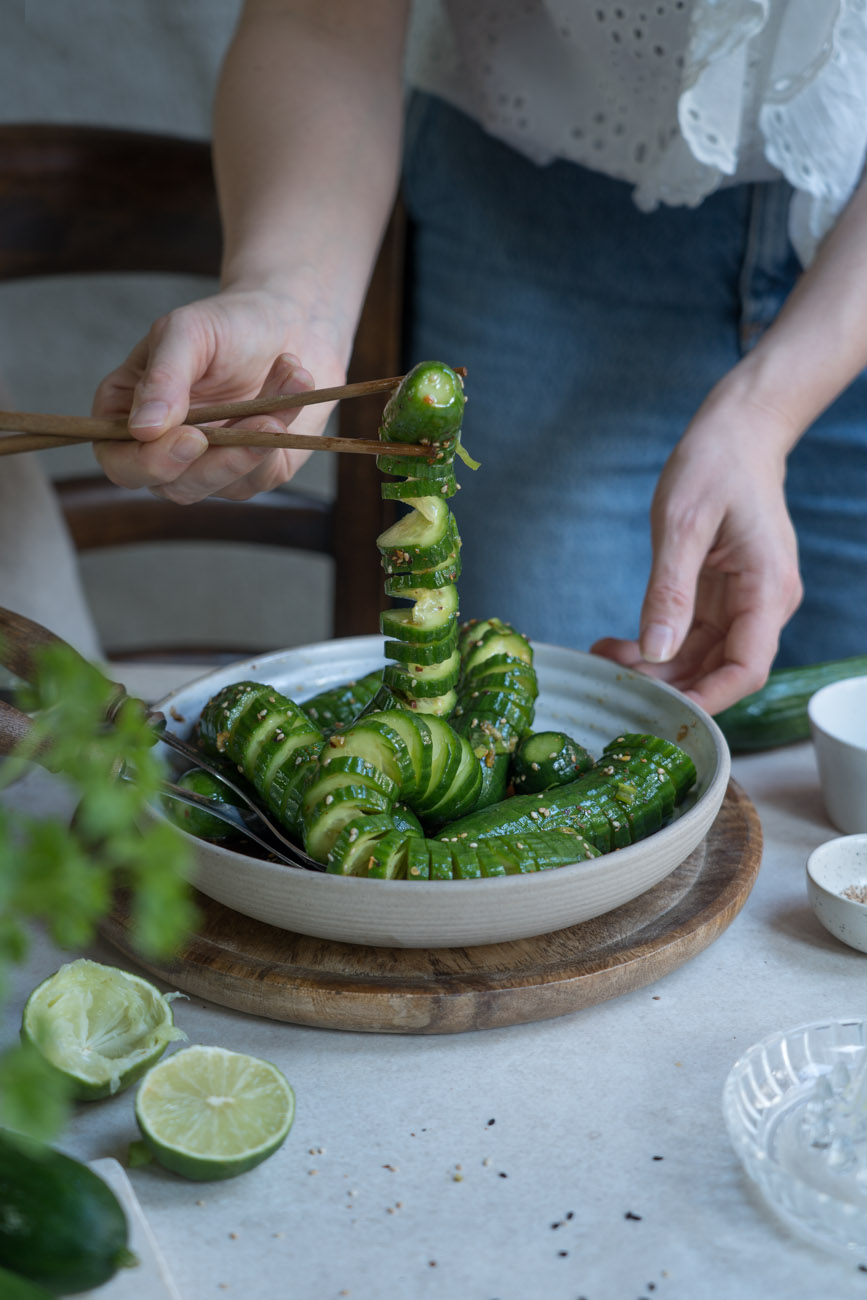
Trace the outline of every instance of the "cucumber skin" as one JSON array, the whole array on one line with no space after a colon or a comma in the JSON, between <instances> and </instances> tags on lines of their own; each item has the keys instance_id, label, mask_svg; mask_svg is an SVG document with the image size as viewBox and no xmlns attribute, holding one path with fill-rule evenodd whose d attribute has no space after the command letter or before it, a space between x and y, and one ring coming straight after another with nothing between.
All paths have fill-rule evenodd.
<instances>
[{"instance_id":1,"label":"cucumber skin","mask_svg":"<svg viewBox=\"0 0 867 1300\"><path fill-rule=\"evenodd\" d=\"M419 363L411 369L387 403L383 415L381 433L383 440L398 442L418 442L427 437L433 444L455 436L460 429L465 402L461 380L452 368L441 362L427 361ZM442 404L427 402L419 396L418 390L430 374L437 374L451 394L448 402Z\"/></svg>"},{"instance_id":2,"label":"cucumber skin","mask_svg":"<svg viewBox=\"0 0 867 1300\"><path fill-rule=\"evenodd\" d=\"M85 1165L53 1149L32 1148L37 1154L0 1132L0 1265L58 1295L73 1294L103 1285L122 1267L134 1262L128 1248L128 1227L124 1211L111 1189Z\"/></svg>"},{"instance_id":3,"label":"cucumber skin","mask_svg":"<svg viewBox=\"0 0 867 1300\"><path fill-rule=\"evenodd\" d=\"M765 686L714 716L733 752L755 752L810 739L810 730L807 708L810 697L824 685L855 676L867 675L867 656L855 656L811 665L772 670Z\"/></svg>"}]
</instances>

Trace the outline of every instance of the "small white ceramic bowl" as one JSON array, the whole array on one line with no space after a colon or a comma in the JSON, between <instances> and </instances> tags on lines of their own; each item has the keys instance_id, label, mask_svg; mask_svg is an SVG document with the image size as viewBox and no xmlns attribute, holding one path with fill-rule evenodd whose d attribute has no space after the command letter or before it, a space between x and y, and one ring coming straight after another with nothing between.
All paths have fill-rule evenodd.
<instances>
[{"instance_id":1,"label":"small white ceramic bowl","mask_svg":"<svg viewBox=\"0 0 867 1300\"><path fill-rule=\"evenodd\" d=\"M846 897L846 891L854 892L862 890L867 900L867 834L855 834L836 838L824 843L814 850L807 861L807 892L812 909L823 926L833 935L849 946L862 952L867 952L867 902L861 902L855 897Z\"/></svg>"},{"instance_id":2,"label":"small white ceramic bowl","mask_svg":"<svg viewBox=\"0 0 867 1300\"><path fill-rule=\"evenodd\" d=\"M817 691L808 702L808 715L816 756L825 808L832 824L844 834L867 832L867 675L831 683Z\"/></svg>"}]
</instances>

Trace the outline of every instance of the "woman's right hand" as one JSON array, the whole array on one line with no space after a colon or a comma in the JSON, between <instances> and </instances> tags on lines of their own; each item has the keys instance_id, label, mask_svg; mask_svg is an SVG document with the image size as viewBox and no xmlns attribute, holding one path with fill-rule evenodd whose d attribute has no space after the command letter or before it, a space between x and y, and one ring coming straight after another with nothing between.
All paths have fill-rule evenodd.
<instances>
[{"instance_id":1,"label":"woman's right hand","mask_svg":"<svg viewBox=\"0 0 867 1300\"><path fill-rule=\"evenodd\" d=\"M202 432L182 423L190 406L292 392L339 384L345 381L346 358L340 354L334 330L328 323L305 314L292 299L263 290L229 289L175 310L156 321L123 364L101 381L92 406L96 416L128 417L134 441L96 443L96 456L108 477L120 485L133 488L146 487L161 497L184 505L212 495L241 501L290 479L310 453L293 450L240 447L210 448ZM332 406L319 404L233 422L238 428L282 432L290 422L305 433L322 433Z\"/></svg>"}]
</instances>

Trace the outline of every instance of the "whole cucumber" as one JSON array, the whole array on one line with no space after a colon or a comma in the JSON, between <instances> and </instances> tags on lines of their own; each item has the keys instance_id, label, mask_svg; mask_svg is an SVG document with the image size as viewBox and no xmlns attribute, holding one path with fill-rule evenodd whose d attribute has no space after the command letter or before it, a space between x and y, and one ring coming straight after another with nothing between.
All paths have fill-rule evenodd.
<instances>
[{"instance_id":1,"label":"whole cucumber","mask_svg":"<svg viewBox=\"0 0 867 1300\"><path fill-rule=\"evenodd\" d=\"M867 656L854 656L848 658L811 665L772 670L765 686L714 716L733 752L755 752L809 739L810 733L807 705L812 695L823 686L839 680L867 674Z\"/></svg>"},{"instance_id":2,"label":"whole cucumber","mask_svg":"<svg viewBox=\"0 0 867 1300\"><path fill-rule=\"evenodd\" d=\"M118 1269L138 1263L128 1247L128 1226L123 1207L106 1183L84 1164L56 1150L29 1144L9 1133L0 1131L0 1266L38 1285L53 1295L68 1295L98 1287L114 1276Z\"/></svg>"}]
</instances>

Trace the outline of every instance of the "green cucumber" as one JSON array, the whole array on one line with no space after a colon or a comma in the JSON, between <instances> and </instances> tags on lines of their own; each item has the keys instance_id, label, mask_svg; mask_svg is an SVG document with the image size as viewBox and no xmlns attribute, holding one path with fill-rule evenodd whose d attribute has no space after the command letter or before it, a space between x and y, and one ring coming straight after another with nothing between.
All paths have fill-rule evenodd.
<instances>
[{"instance_id":1,"label":"green cucumber","mask_svg":"<svg viewBox=\"0 0 867 1300\"><path fill-rule=\"evenodd\" d=\"M476 807L482 787L482 768L477 756L464 738L458 737L460 749L460 759L451 781L447 783L441 782L436 792L439 796L433 803L428 802L421 817L426 827L436 827L459 818Z\"/></svg>"},{"instance_id":2,"label":"green cucumber","mask_svg":"<svg viewBox=\"0 0 867 1300\"><path fill-rule=\"evenodd\" d=\"M85 1165L54 1149L39 1147L0 1130L0 1266L57 1295L73 1294L102 1286L120 1269L139 1262L129 1250L127 1220L122 1206L107 1184Z\"/></svg>"},{"instance_id":3,"label":"green cucumber","mask_svg":"<svg viewBox=\"0 0 867 1300\"><path fill-rule=\"evenodd\" d=\"M454 447L447 449L440 448L432 452L430 457L410 456L395 454L379 454L376 459L378 468L383 473L398 477L412 476L415 480L422 480L436 486L441 495L447 495L447 491L443 491L454 476Z\"/></svg>"},{"instance_id":4,"label":"green cucumber","mask_svg":"<svg viewBox=\"0 0 867 1300\"><path fill-rule=\"evenodd\" d=\"M163 811L172 823L195 837L219 843L229 842L244 837L242 826L235 826L209 813L205 809L184 803L164 795L161 800ZM207 799L216 805L228 805L236 807L242 803L241 797L216 776L202 768L191 768L176 779L177 785Z\"/></svg>"},{"instance_id":5,"label":"green cucumber","mask_svg":"<svg viewBox=\"0 0 867 1300\"><path fill-rule=\"evenodd\" d=\"M18 1274L15 1274L0 1266L0 1296L5 1300L52 1300L52 1294L43 1287L36 1284Z\"/></svg>"},{"instance_id":6,"label":"green cucumber","mask_svg":"<svg viewBox=\"0 0 867 1300\"><path fill-rule=\"evenodd\" d=\"M388 813L393 803L381 791L372 786L364 787L359 784L342 786L327 794L313 804L303 817L305 851L318 862L327 863L331 851L344 827L363 813Z\"/></svg>"},{"instance_id":7,"label":"green cucumber","mask_svg":"<svg viewBox=\"0 0 867 1300\"><path fill-rule=\"evenodd\" d=\"M810 665L772 670L764 686L716 715L716 719L733 753L759 751L809 739L810 731L807 707L810 698L820 688L833 682L867 674L867 656L862 655Z\"/></svg>"},{"instance_id":8,"label":"green cucumber","mask_svg":"<svg viewBox=\"0 0 867 1300\"><path fill-rule=\"evenodd\" d=\"M368 879L398 879L405 875L407 863L407 851L409 843L414 837L405 832L394 828L372 843L365 874Z\"/></svg>"},{"instance_id":9,"label":"green cucumber","mask_svg":"<svg viewBox=\"0 0 867 1300\"><path fill-rule=\"evenodd\" d=\"M386 665L383 675L384 684L400 698L405 698L410 700L444 695L455 687L459 679L460 669L460 657L456 648L451 655L441 662L426 665L420 664L390 663Z\"/></svg>"},{"instance_id":10,"label":"green cucumber","mask_svg":"<svg viewBox=\"0 0 867 1300\"><path fill-rule=\"evenodd\" d=\"M462 378L450 367L438 361L426 361L415 365L403 379L385 406L380 433L383 441L440 443L445 440L456 438L460 430L465 403Z\"/></svg>"},{"instance_id":11,"label":"green cucumber","mask_svg":"<svg viewBox=\"0 0 867 1300\"><path fill-rule=\"evenodd\" d=\"M381 685L382 669L377 669L355 681L329 688L301 703L300 707L305 714L327 736L347 726L359 716Z\"/></svg>"},{"instance_id":12,"label":"green cucumber","mask_svg":"<svg viewBox=\"0 0 867 1300\"><path fill-rule=\"evenodd\" d=\"M388 721L384 721L381 713L371 713L364 716L343 732L330 738L319 757L324 769L334 757L356 754L366 759L391 779L402 793L415 780L415 772L411 755L403 737Z\"/></svg>"},{"instance_id":13,"label":"green cucumber","mask_svg":"<svg viewBox=\"0 0 867 1300\"><path fill-rule=\"evenodd\" d=\"M435 566L427 569L413 569L405 573L394 573L387 577L385 584L385 593L390 596L413 600L418 600L421 593L427 590L454 585L461 572L460 548L456 547L445 559Z\"/></svg>"},{"instance_id":14,"label":"green cucumber","mask_svg":"<svg viewBox=\"0 0 867 1300\"><path fill-rule=\"evenodd\" d=\"M409 839L407 850L405 878L410 881L428 881L430 877L430 858L427 840L422 837L413 836Z\"/></svg>"},{"instance_id":15,"label":"green cucumber","mask_svg":"<svg viewBox=\"0 0 867 1300\"><path fill-rule=\"evenodd\" d=\"M458 614L458 593L454 584L448 584L436 589L415 589L411 592L403 591L400 597L413 601L412 608L396 608L383 611L380 619L382 632L385 636L411 643L426 643L440 639L448 633Z\"/></svg>"},{"instance_id":16,"label":"green cucumber","mask_svg":"<svg viewBox=\"0 0 867 1300\"><path fill-rule=\"evenodd\" d=\"M392 708L376 714L380 722L389 727L401 737L408 752L413 773L404 779L399 794L407 801L412 801L417 795L427 791L430 781L434 750L434 738L431 730L424 718L419 716L416 711L405 708Z\"/></svg>"},{"instance_id":17,"label":"green cucumber","mask_svg":"<svg viewBox=\"0 0 867 1300\"><path fill-rule=\"evenodd\" d=\"M401 664L410 665L410 672L415 665L426 666L443 662L450 657L456 649L457 639L456 622L451 626L444 636L436 640L422 643L398 640L385 640L384 650L387 657Z\"/></svg>"},{"instance_id":18,"label":"green cucumber","mask_svg":"<svg viewBox=\"0 0 867 1300\"><path fill-rule=\"evenodd\" d=\"M681 802L691 786L689 771L696 772L690 757L671 742L650 735L618 737L591 770L576 780L537 794L519 794L455 820L438 833L442 839L466 838L473 840L502 835L525 835L541 830L576 828L601 850L641 839L647 825L655 827L669 816L675 802ZM624 799L624 786L629 788L628 799ZM628 738L628 750L619 749ZM646 805L658 806L648 812ZM668 765L663 767L660 754Z\"/></svg>"},{"instance_id":19,"label":"green cucumber","mask_svg":"<svg viewBox=\"0 0 867 1300\"><path fill-rule=\"evenodd\" d=\"M394 829L392 818L387 814L365 815L360 813L344 825L327 853L325 862L327 873L345 875L364 875L372 846L379 839Z\"/></svg>"},{"instance_id":20,"label":"green cucumber","mask_svg":"<svg viewBox=\"0 0 867 1300\"><path fill-rule=\"evenodd\" d=\"M555 731L532 732L521 740L512 758L511 777L516 790L525 793L542 791L574 780L592 767L594 763L593 758L585 748L564 733Z\"/></svg>"},{"instance_id":21,"label":"green cucumber","mask_svg":"<svg viewBox=\"0 0 867 1300\"><path fill-rule=\"evenodd\" d=\"M436 478L422 479L414 477L381 483L381 499L407 501L424 497L438 497L445 500L455 495L459 488L452 468L448 472Z\"/></svg>"},{"instance_id":22,"label":"green cucumber","mask_svg":"<svg viewBox=\"0 0 867 1300\"><path fill-rule=\"evenodd\" d=\"M406 571L416 568L430 568L445 561L448 556L456 551L459 539L454 518L445 500L434 497L416 501L413 508L377 538L377 545L382 555L382 565L387 574Z\"/></svg>"}]
</instances>

